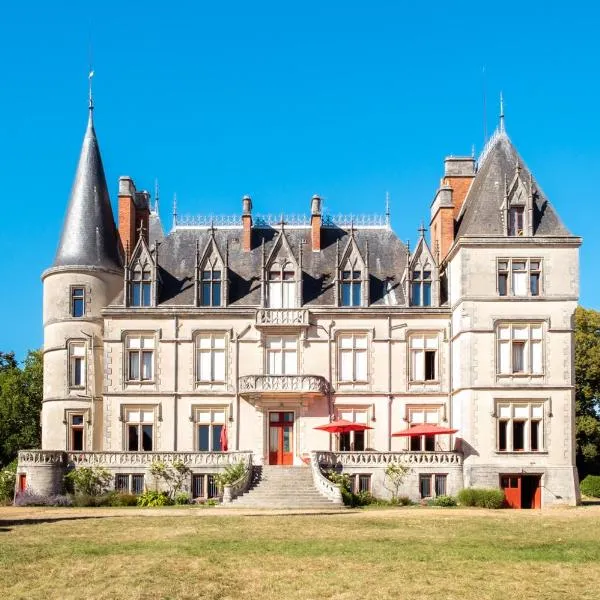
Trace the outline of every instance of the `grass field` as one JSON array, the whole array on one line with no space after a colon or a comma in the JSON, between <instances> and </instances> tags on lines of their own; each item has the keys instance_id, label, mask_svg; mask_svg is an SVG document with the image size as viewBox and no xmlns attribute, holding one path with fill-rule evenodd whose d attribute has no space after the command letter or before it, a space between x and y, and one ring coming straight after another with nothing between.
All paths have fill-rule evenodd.
<instances>
[{"instance_id":1,"label":"grass field","mask_svg":"<svg viewBox=\"0 0 600 600\"><path fill-rule=\"evenodd\" d=\"M291 598L380 599L447 599L474 600L518 598L598 600L600 596L600 507L543 511L490 511L462 509L404 509L308 515L237 514L219 509L92 509L24 509L0 508L0 599L159 599L200 598L225 599Z\"/></svg>"}]
</instances>

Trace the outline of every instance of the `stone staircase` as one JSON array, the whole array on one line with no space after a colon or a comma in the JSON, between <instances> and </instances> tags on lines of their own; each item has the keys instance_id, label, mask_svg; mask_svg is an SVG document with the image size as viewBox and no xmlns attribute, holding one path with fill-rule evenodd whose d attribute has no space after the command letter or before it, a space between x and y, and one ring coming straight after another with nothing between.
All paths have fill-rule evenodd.
<instances>
[{"instance_id":1,"label":"stone staircase","mask_svg":"<svg viewBox=\"0 0 600 600\"><path fill-rule=\"evenodd\" d=\"M306 466L264 466L255 468L259 471L258 476L253 477L253 483L248 491L235 499L228 506L232 508L302 509L340 509L340 507L318 491L315 487L311 469Z\"/></svg>"}]
</instances>

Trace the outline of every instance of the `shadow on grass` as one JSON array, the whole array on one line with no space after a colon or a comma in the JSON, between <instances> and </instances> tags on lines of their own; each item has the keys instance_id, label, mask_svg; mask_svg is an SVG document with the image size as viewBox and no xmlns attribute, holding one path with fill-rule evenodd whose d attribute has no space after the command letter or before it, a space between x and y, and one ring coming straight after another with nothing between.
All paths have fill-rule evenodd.
<instances>
[{"instance_id":1,"label":"shadow on grass","mask_svg":"<svg viewBox=\"0 0 600 600\"><path fill-rule=\"evenodd\" d=\"M0 519L0 532L6 532L11 531L13 527L25 525L34 525L46 523L55 523L61 521L69 521L93 519L103 519L108 517L98 515L100 516L62 516L38 518L10 519Z\"/></svg>"}]
</instances>

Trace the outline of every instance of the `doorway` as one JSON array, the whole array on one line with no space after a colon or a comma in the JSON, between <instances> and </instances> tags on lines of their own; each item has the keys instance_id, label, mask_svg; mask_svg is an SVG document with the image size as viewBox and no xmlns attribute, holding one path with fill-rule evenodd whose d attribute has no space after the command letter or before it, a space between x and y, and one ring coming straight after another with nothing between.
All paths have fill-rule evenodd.
<instances>
[{"instance_id":1,"label":"doorway","mask_svg":"<svg viewBox=\"0 0 600 600\"><path fill-rule=\"evenodd\" d=\"M294 412L287 411L269 412L269 465L293 465L293 438Z\"/></svg>"},{"instance_id":2,"label":"doorway","mask_svg":"<svg viewBox=\"0 0 600 600\"><path fill-rule=\"evenodd\" d=\"M541 508L541 475L500 475L500 485L505 494L506 502L510 508L525 509L537 509Z\"/></svg>"}]
</instances>

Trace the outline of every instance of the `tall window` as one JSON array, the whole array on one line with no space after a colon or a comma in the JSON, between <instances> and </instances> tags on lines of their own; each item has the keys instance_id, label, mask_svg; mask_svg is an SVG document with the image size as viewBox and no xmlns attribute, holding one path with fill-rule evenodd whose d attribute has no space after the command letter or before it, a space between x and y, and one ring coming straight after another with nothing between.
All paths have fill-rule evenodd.
<instances>
[{"instance_id":1,"label":"tall window","mask_svg":"<svg viewBox=\"0 0 600 600\"><path fill-rule=\"evenodd\" d=\"M339 336L338 340L339 354L339 381L356 382L367 382L368 377L367 372L367 336L364 334L345 334Z\"/></svg>"},{"instance_id":2,"label":"tall window","mask_svg":"<svg viewBox=\"0 0 600 600\"><path fill-rule=\"evenodd\" d=\"M366 431L354 431L352 432L340 433L338 437L339 445L339 451L364 451L367 445L366 436ZM338 418L352 422L368 425L368 414L367 410L361 409L343 409L338 412Z\"/></svg>"},{"instance_id":3,"label":"tall window","mask_svg":"<svg viewBox=\"0 0 600 600\"><path fill-rule=\"evenodd\" d=\"M206 266L209 267L201 271L200 300L200 306L221 306L222 275L222 271L219 269L212 268L210 264Z\"/></svg>"},{"instance_id":4,"label":"tall window","mask_svg":"<svg viewBox=\"0 0 600 600\"><path fill-rule=\"evenodd\" d=\"M296 375L298 370L298 364L297 337L293 336L269 336L266 342L266 361L267 373L271 375Z\"/></svg>"},{"instance_id":5,"label":"tall window","mask_svg":"<svg viewBox=\"0 0 600 600\"><path fill-rule=\"evenodd\" d=\"M435 425L439 424L440 418L440 406L433 407L419 407L409 408L408 412L409 418L409 425L411 426L427 424L431 425ZM409 438L411 451L435 451L435 436L420 435L422 436L414 436Z\"/></svg>"},{"instance_id":6,"label":"tall window","mask_svg":"<svg viewBox=\"0 0 600 600\"><path fill-rule=\"evenodd\" d=\"M226 427L226 414L224 408L203 408L195 410L196 424L196 445L198 451L222 451L223 428Z\"/></svg>"},{"instance_id":7,"label":"tall window","mask_svg":"<svg viewBox=\"0 0 600 600\"><path fill-rule=\"evenodd\" d=\"M498 374L543 374L542 345L542 324L506 324L499 326L497 331L498 347Z\"/></svg>"},{"instance_id":8,"label":"tall window","mask_svg":"<svg viewBox=\"0 0 600 600\"><path fill-rule=\"evenodd\" d=\"M84 415L81 413L68 413L67 423L68 425L68 449L75 452L84 450Z\"/></svg>"},{"instance_id":9,"label":"tall window","mask_svg":"<svg viewBox=\"0 0 600 600\"><path fill-rule=\"evenodd\" d=\"M85 313L85 291L83 287L72 287L71 290L71 315L74 317L83 317Z\"/></svg>"},{"instance_id":10,"label":"tall window","mask_svg":"<svg viewBox=\"0 0 600 600\"><path fill-rule=\"evenodd\" d=\"M411 305L416 306L431 306L431 294L432 274L431 270L420 270L413 270L411 286Z\"/></svg>"},{"instance_id":11,"label":"tall window","mask_svg":"<svg viewBox=\"0 0 600 600\"><path fill-rule=\"evenodd\" d=\"M296 307L296 289L295 274L290 263L287 263L280 268L275 266L269 271L268 278L267 301L269 308L291 308Z\"/></svg>"},{"instance_id":12,"label":"tall window","mask_svg":"<svg viewBox=\"0 0 600 600\"><path fill-rule=\"evenodd\" d=\"M343 270L341 273L341 282L340 286L341 292L341 306L361 306L361 270Z\"/></svg>"},{"instance_id":13,"label":"tall window","mask_svg":"<svg viewBox=\"0 0 600 600\"><path fill-rule=\"evenodd\" d=\"M126 445L128 451L153 451L154 410L146 408L139 408L135 409L126 409Z\"/></svg>"},{"instance_id":14,"label":"tall window","mask_svg":"<svg viewBox=\"0 0 600 600\"><path fill-rule=\"evenodd\" d=\"M499 259L497 269L498 277L498 295L503 296L540 296L541 259Z\"/></svg>"},{"instance_id":15,"label":"tall window","mask_svg":"<svg viewBox=\"0 0 600 600\"><path fill-rule=\"evenodd\" d=\"M86 371L85 348L85 342L75 342L69 344L69 384L71 388L80 388L85 386L86 382Z\"/></svg>"},{"instance_id":16,"label":"tall window","mask_svg":"<svg viewBox=\"0 0 600 600\"><path fill-rule=\"evenodd\" d=\"M224 334L219 333L217 334L201 334L196 337L196 380L199 382L225 382L225 338Z\"/></svg>"},{"instance_id":17,"label":"tall window","mask_svg":"<svg viewBox=\"0 0 600 600\"><path fill-rule=\"evenodd\" d=\"M410 350L410 375L411 381L434 381L438 379L437 368L438 334L424 334L422 335L411 335L409 344Z\"/></svg>"},{"instance_id":18,"label":"tall window","mask_svg":"<svg viewBox=\"0 0 600 600\"><path fill-rule=\"evenodd\" d=\"M151 306L151 272L148 265L141 265L138 263L135 267L133 272L131 286L131 306L138 307L144 307Z\"/></svg>"},{"instance_id":19,"label":"tall window","mask_svg":"<svg viewBox=\"0 0 600 600\"><path fill-rule=\"evenodd\" d=\"M528 452L536 452L544 450L543 429L543 402L500 402L497 406L498 423L497 440L498 451Z\"/></svg>"},{"instance_id":20,"label":"tall window","mask_svg":"<svg viewBox=\"0 0 600 600\"><path fill-rule=\"evenodd\" d=\"M129 381L152 381L154 376L154 353L155 341L153 336L128 336L127 341L127 363L128 371L127 373Z\"/></svg>"},{"instance_id":21,"label":"tall window","mask_svg":"<svg viewBox=\"0 0 600 600\"><path fill-rule=\"evenodd\" d=\"M508 236L520 236L524 235L524 206L514 206L509 209L508 214Z\"/></svg>"}]
</instances>

